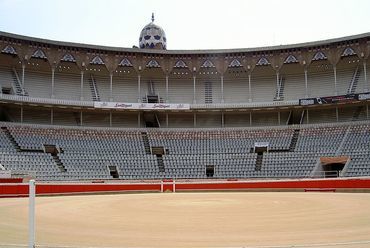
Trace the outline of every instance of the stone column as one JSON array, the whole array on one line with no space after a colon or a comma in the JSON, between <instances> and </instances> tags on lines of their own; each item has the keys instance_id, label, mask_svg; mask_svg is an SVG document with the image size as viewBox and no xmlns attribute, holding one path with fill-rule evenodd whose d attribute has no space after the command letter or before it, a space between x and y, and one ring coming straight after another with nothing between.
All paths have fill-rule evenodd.
<instances>
[{"instance_id":1,"label":"stone column","mask_svg":"<svg viewBox=\"0 0 370 248\"><path fill-rule=\"evenodd\" d=\"M169 77L167 73L165 78L166 80L166 103L170 102L169 101L168 97L169 89Z\"/></svg>"},{"instance_id":2,"label":"stone column","mask_svg":"<svg viewBox=\"0 0 370 248\"><path fill-rule=\"evenodd\" d=\"M54 91L55 77L55 68L53 65L52 69L52 73L51 88L51 98L52 98L56 97L54 95Z\"/></svg>"},{"instance_id":3,"label":"stone column","mask_svg":"<svg viewBox=\"0 0 370 248\"><path fill-rule=\"evenodd\" d=\"M306 67L304 70L305 85L305 96L307 99L308 95L308 72Z\"/></svg>"},{"instance_id":4,"label":"stone column","mask_svg":"<svg viewBox=\"0 0 370 248\"><path fill-rule=\"evenodd\" d=\"M26 64L22 63L22 80L21 78L22 82L22 88L24 88L25 82L25 65Z\"/></svg>"},{"instance_id":5,"label":"stone column","mask_svg":"<svg viewBox=\"0 0 370 248\"><path fill-rule=\"evenodd\" d=\"M276 92L277 94L276 99L279 100L280 100L280 95L279 97L280 93L280 89L279 76L279 71L276 71L276 86L277 92Z\"/></svg>"},{"instance_id":6,"label":"stone column","mask_svg":"<svg viewBox=\"0 0 370 248\"><path fill-rule=\"evenodd\" d=\"M364 73L364 92L368 92L369 90L368 84L367 81L367 71L366 66L366 62L364 59L363 63Z\"/></svg>"},{"instance_id":7,"label":"stone column","mask_svg":"<svg viewBox=\"0 0 370 248\"><path fill-rule=\"evenodd\" d=\"M337 86L337 76L336 69L336 65L333 66L334 76L334 85L335 95L338 95Z\"/></svg>"},{"instance_id":8,"label":"stone column","mask_svg":"<svg viewBox=\"0 0 370 248\"><path fill-rule=\"evenodd\" d=\"M221 126L223 129L225 125L223 124L225 124L224 121L225 123L224 116L224 112L222 112L221 115Z\"/></svg>"},{"instance_id":9,"label":"stone column","mask_svg":"<svg viewBox=\"0 0 370 248\"><path fill-rule=\"evenodd\" d=\"M109 122L110 122L109 126L112 127L112 111L110 111L109 114Z\"/></svg>"},{"instance_id":10,"label":"stone column","mask_svg":"<svg viewBox=\"0 0 370 248\"><path fill-rule=\"evenodd\" d=\"M141 76L142 75L138 74L138 103L142 102L141 101Z\"/></svg>"},{"instance_id":11,"label":"stone column","mask_svg":"<svg viewBox=\"0 0 370 248\"><path fill-rule=\"evenodd\" d=\"M221 103L224 103L224 77L225 76L221 75Z\"/></svg>"},{"instance_id":12,"label":"stone column","mask_svg":"<svg viewBox=\"0 0 370 248\"><path fill-rule=\"evenodd\" d=\"M196 102L196 77L194 74L193 79L193 104L197 103Z\"/></svg>"},{"instance_id":13,"label":"stone column","mask_svg":"<svg viewBox=\"0 0 370 248\"><path fill-rule=\"evenodd\" d=\"M110 100L112 103L113 99L113 74L114 73L110 72Z\"/></svg>"},{"instance_id":14,"label":"stone column","mask_svg":"<svg viewBox=\"0 0 370 248\"><path fill-rule=\"evenodd\" d=\"M249 102L252 102L252 98L251 85L251 73L248 73L248 82L249 96L249 100L248 98Z\"/></svg>"},{"instance_id":15,"label":"stone column","mask_svg":"<svg viewBox=\"0 0 370 248\"><path fill-rule=\"evenodd\" d=\"M81 70L81 75L80 90L80 98L81 102L83 99L83 84L84 76L84 72L85 71Z\"/></svg>"},{"instance_id":16,"label":"stone column","mask_svg":"<svg viewBox=\"0 0 370 248\"><path fill-rule=\"evenodd\" d=\"M20 122L23 123L23 106L21 106L20 111Z\"/></svg>"}]
</instances>

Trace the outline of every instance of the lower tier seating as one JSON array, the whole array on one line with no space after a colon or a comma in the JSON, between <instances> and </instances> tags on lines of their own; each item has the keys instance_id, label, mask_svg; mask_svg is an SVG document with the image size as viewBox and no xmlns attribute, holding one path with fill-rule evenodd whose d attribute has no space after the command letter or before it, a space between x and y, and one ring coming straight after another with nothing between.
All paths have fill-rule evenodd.
<instances>
[{"instance_id":1,"label":"lower tier seating","mask_svg":"<svg viewBox=\"0 0 370 248\"><path fill-rule=\"evenodd\" d=\"M346 156L350 158L341 172L341 176L370 176L370 122L360 122L261 128L186 129L126 129L65 127L19 124L2 122L0 133L0 163L7 170L36 174L37 180L76 180L111 179L116 178L134 180L154 179L231 178L300 178L311 177L319 162L320 157ZM257 154L254 150L256 142L267 144L267 150ZM117 171L118 176L110 173L112 168Z\"/></svg>"}]
</instances>

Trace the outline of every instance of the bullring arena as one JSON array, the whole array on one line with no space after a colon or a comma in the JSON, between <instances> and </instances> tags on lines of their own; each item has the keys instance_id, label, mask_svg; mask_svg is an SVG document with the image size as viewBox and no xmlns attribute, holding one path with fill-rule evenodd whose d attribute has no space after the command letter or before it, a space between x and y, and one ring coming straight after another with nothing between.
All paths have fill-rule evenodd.
<instances>
[{"instance_id":1,"label":"bullring arena","mask_svg":"<svg viewBox=\"0 0 370 248\"><path fill-rule=\"evenodd\" d=\"M0 31L0 247L180 247L310 247L361 248L370 247L370 120L369 116L370 85L368 73L370 69L370 34L366 33L335 39L272 47L210 50L167 50L167 38L163 29L154 23L154 15L152 21L141 30L138 47L126 48L90 45L42 39ZM34 179L36 183L36 199L32 196Z\"/></svg>"},{"instance_id":2,"label":"bullring arena","mask_svg":"<svg viewBox=\"0 0 370 248\"><path fill-rule=\"evenodd\" d=\"M58 196L37 198L37 232L36 239L39 247L344 247L369 247L370 219L370 197L368 193L297 193L255 192L251 193L241 192L221 193L132 194L75 196ZM9 198L1 199L0 216L0 228L1 244L27 244L27 198Z\"/></svg>"}]
</instances>

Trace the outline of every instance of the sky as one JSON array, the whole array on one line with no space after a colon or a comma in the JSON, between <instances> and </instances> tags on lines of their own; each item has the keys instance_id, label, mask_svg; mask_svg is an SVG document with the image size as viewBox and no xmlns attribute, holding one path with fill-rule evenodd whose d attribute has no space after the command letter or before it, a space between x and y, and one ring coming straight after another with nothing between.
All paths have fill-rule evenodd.
<instances>
[{"instance_id":1,"label":"sky","mask_svg":"<svg viewBox=\"0 0 370 248\"><path fill-rule=\"evenodd\" d=\"M167 37L167 50L247 48L291 44L334 38L370 32L370 0L364 0L258 0L159 0L155 1L145 0L0 0L0 31L47 39L107 46L120 47L127 47L138 46L138 40L141 29L151 21L151 13L155 13L155 23L164 29Z\"/></svg>"}]
</instances>

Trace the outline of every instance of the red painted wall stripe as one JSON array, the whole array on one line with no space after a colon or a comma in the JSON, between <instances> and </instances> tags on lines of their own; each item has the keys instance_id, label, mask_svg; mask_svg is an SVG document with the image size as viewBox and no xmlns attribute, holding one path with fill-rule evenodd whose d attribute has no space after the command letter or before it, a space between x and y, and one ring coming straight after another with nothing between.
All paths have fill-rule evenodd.
<instances>
[{"instance_id":1,"label":"red painted wall stripe","mask_svg":"<svg viewBox=\"0 0 370 248\"><path fill-rule=\"evenodd\" d=\"M358 179L355 179L299 180L295 180L261 181L202 181L182 182L184 181L175 182L176 191L207 190L225 190L270 189L342 189L370 189L370 178ZM83 193L106 192L119 192L142 191L160 192L161 186L161 182L152 183L148 183L142 182L144 183L36 183L36 194L40 195L47 194L64 194ZM4 183L0 185L0 197L21 196L28 196L28 183ZM164 191L173 189L173 182L164 182L163 187Z\"/></svg>"}]
</instances>

